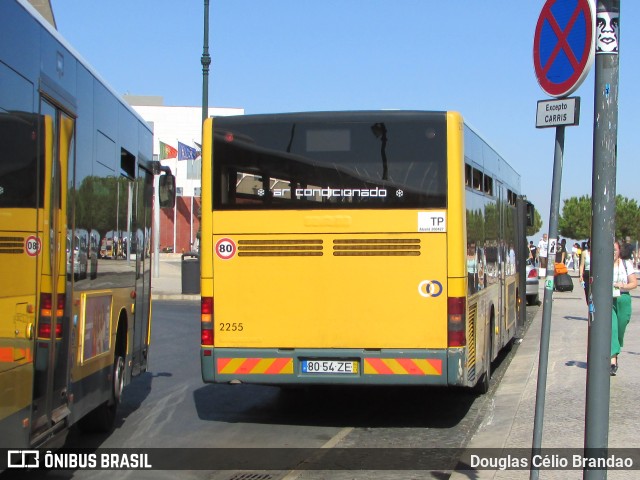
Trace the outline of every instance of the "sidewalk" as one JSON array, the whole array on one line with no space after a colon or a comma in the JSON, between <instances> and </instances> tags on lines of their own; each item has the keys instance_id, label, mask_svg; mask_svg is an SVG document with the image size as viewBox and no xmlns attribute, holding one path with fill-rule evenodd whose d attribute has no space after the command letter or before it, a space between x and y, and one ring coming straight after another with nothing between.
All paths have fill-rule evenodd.
<instances>
[{"instance_id":1,"label":"sidewalk","mask_svg":"<svg viewBox=\"0 0 640 480\"><path fill-rule=\"evenodd\" d=\"M158 277L151 267L152 271L151 286L152 300L173 300L200 301L200 294L182 294L182 258L181 254L169 254L161 253L160 256Z\"/></svg>"},{"instance_id":2,"label":"sidewalk","mask_svg":"<svg viewBox=\"0 0 640 480\"><path fill-rule=\"evenodd\" d=\"M570 448L583 449L584 435L588 330L586 301L577 274L570 271L574 282L574 292L554 292L553 296L544 419L542 441L542 448ZM497 390L491 407L478 430L467 447L471 449L482 448L511 449L532 447L538 370L540 339L543 310L541 305ZM638 429L640 417L640 327L638 323L640 308L640 291L632 291L633 315L625 336L625 344L619 357L619 370L617 376L611 377L609 435L609 448L640 448ZM450 480L486 479L507 480L529 479L528 470L473 470L455 471ZM539 479L583 479L582 470L541 470ZM640 479L640 470L609 470L607 479ZM540 302L544 296L541 277Z\"/></svg>"}]
</instances>

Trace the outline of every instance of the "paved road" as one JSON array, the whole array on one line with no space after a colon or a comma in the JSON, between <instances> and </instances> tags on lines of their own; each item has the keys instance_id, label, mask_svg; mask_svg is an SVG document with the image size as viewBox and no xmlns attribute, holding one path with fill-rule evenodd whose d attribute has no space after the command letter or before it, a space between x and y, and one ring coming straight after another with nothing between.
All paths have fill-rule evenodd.
<instances>
[{"instance_id":1,"label":"paved road","mask_svg":"<svg viewBox=\"0 0 640 480\"><path fill-rule=\"evenodd\" d=\"M465 391L430 388L388 388L370 387L349 389L320 387L301 391L283 391L276 387L245 385L203 385L200 375L199 350L199 304L195 302L169 302L155 301L153 311L152 351L149 370L126 388L115 431L108 435L82 435L72 430L67 442L68 447L111 448L118 447L185 448L266 447L275 448L382 447L421 448L464 447L478 427L496 388L517 346L494 365L494 384L488 395L476 396ZM354 472L290 471L253 473L264 476L249 477L249 472L239 471L200 471L106 472L73 471L49 473L46 478L132 478L177 478L223 480L250 478L262 479L379 478L448 478L448 472L414 472ZM528 307L527 315L530 322L538 307Z\"/></svg>"}]
</instances>

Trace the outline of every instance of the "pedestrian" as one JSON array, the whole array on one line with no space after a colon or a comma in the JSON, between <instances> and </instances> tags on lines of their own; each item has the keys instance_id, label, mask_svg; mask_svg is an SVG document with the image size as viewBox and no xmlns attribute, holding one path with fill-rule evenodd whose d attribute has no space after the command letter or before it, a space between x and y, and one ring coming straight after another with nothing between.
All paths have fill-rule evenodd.
<instances>
[{"instance_id":1,"label":"pedestrian","mask_svg":"<svg viewBox=\"0 0 640 480\"><path fill-rule=\"evenodd\" d=\"M531 264L535 266L537 265L537 248L534 244L532 240L530 240L529 245L529 259L531 260Z\"/></svg>"},{"instance_id":2,"label":"pedestrian","mask_svg":"<svg viewBox=\"0 0 640 480\"><path fill-rule=\"evenodd\" d=\"M613 283L612 331L611 346L611 366L610 373L612 376L616 375L619 366L618 359L619 354L623 345L625 331L631 317L631 297L629 292L637 287L637 281L634 268L630 259L630 245L616 241L614 242Z\"/></svg>"},{"instance_id":3,"label":"pedestrian","mask_svg":"<svg viewBox=\"0 0 640 480\"><path fill-rule=\"evenodd\" d=\"M579 270L580 259L581 253L581 248L579 243L575 242L572 248L572 255L574 259L573 262L573 269L574 271Z\"/></svg>"},{"instance_id":4,"label":"pedestrian","mask_svg":"<svg viewBox=\"0 0 640 480\"><path fill-rule=\"evenodd\" d=\"M582 250L580 264L580 274L581 284L585 292L585 297L587 305L589 305L590 297L590 243L591 242L587 241L582 243Z\"/></svg>"},{"instance_id":5,"label":"pedestrian","mask_svg":"<svg viewBox=\"0 0 640 480\"><path fill-rule=\"evenodd\" d=\"M556 252L555 263L560 263L565 264L567 250L566 249L566 239L561 239L563 240L558 239Z\"/></svg>"},{"instance_id":6,"label":"pedestrian","mask_svg":"<svg viewBox=\"0 0 640 480\"><path fill-rule=\"evenodd\" d=\"M540 262L540 272L541 270L540 276L544 276L547 274L542 270L546 271L547 266L548 248L548 237L545 232L542 237L538 244L537 249Z\"/></svg>"}]
</instances>

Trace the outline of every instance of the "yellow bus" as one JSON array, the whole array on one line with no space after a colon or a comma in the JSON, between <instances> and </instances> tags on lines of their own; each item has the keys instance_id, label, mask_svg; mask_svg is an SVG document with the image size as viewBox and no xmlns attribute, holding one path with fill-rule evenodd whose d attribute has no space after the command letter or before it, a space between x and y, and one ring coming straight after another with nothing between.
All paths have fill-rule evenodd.
<instances>
[{"instance_id":1,"label":"yellow bus","mask_svg":"<svg viewBox=\"0 0 640 480\"><path fill-rule=\"evenodd\" d=\"M524 232L516 227L524 218L515 207L520 194L520 176L455 112L371 111L363 112L322 112L239 116L205 120L203 141L201 272L201 369L204 382L241 382L283 385L307 384L430 385L475 387L482 392L489 388L491 361L516 336L520 292L524 293L524 284L519 282Z\"/></svg>"},{"instance_id":2,"label":"yellow bus","mask_svg":"<svg viewBox=\"0 0 640 480\"><path fill-rule=\"evenodd\" d=\"M0 159L0 258L3 266L0 276L0 448L18 448L60 445L70 426L76 423L88 430L111 429L123 387L134 377L147 369L150 332L150 260L142 253L150 238L154 174L161 174L158 162L153 163L153 134L147 124L115 94L26 0L7 0L0 2L0 139L4 151ZM139 233L142 237L127 259L103 263L96 258L100 236L115 229ZM173 179L164 175L162 184L171 184Z\"/></svg>"}]
</instances>

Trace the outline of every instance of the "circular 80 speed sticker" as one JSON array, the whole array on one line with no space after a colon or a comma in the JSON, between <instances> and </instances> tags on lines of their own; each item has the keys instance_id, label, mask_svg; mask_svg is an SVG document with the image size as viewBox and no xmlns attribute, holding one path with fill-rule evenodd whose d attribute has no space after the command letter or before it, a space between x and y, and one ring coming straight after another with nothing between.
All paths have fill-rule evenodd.
<instances>
[{"instance_id":1,"label":"circular 80 speed sticker","mask_svg":"<svg viewBox=\"0 0 640 480\"><path fill-rule=\"evenodd\" d=\"M236 245L234 241L228 238L222 238L216 243L215 248L215 252L218 257L224 260L230 259L235 256L237 250Z\"/></svg>"}]
</instances>

